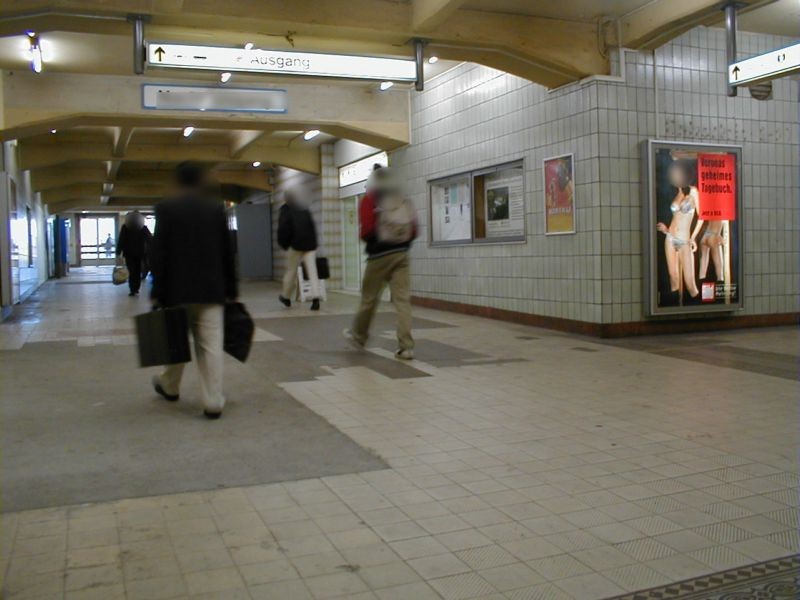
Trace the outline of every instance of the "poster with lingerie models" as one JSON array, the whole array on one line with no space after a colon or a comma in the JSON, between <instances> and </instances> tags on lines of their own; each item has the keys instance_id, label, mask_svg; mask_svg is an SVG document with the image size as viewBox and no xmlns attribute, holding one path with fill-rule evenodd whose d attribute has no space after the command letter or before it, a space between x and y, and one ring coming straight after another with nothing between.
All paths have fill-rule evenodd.
<instances>
[{"instance_id":1,"label":"poster with lingerie models","mask_svg":"<svg viewBox=\"0 0 800 600\"><path fill-rule=\"evenodd\" d=\"M739 310L742 306L742 271L741 184L739 180L741 157L741 147L650 140L645 143L646 195L648 204L645 213L645 240L648 253L646 279L649 315L707 313Z\"/></svg>"},{"instance_id":2,"label":"poster with lingerie models","mask_svg":"<svg viewBox=\"0 0 800 600\"><path fill-rule=\"evenodd\" d=\"M568 154L561 156L548 158L543 161L545 212L545 234L550 235L575 233L575 210L573 154Z\"/></svg>"}]
</instances>

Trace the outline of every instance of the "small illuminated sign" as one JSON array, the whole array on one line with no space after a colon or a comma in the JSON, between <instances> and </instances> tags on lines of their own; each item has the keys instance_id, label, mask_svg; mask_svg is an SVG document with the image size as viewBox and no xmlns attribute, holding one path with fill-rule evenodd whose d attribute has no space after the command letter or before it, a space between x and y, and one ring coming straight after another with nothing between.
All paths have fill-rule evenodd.
<instances>
[{"instance_id":1,"label":"small illuminated sign","mask_svg":"<svg viewBox=\"0 0 800 600\"><path fill-rule=\"evenodd\" d=\"M151 42L147 44L148 66L155 67L246 72L324 77L397 81L416 81L416 66L413 59L305 52L238 48Z\"/></svg>"},{"instance_id":2,"label":"small illuminated sign","mask_svg":"<svg viewBox=\"0 0 800 600\"><path fill-rule=\"evenodd\" d=\"M375 165L388 166L388 156L386 152L380 152L349 164L339 168L339 186L344 187L367 180Z\"/></svg>"}]
</instances>

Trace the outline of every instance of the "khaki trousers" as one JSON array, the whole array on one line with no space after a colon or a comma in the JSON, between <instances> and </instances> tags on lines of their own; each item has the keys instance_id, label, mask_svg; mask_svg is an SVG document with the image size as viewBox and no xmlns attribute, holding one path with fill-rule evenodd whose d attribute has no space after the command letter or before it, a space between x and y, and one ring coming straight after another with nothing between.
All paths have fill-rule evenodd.
<instances>
[{"instance_id":1,"label":"khaki trousers","mask_svg":"<svg viewBox=\"0 0 800 600\"><path fill-rule=\"evenodd\" d=\"M391 293L391 300L397 312L397 336L400 350L410 350L415 346L411 331L412 321L410 299L410 281L409 258L407 251L401 251L368 260L363 279L360 305L353 324L352 333L355 340L362 345L367 341L371 324L380 301L384 288L388 283Z\"/></svg>"},{"instance_id":2,"label":"khaki trousers","mask_svg":"<svg viewBox=\"0 0 800 600\"><path fill-rule=\"evenodd\" d=\"M190 329L194 342L196 359L200 376L201 399L206 410L213 412L221 412L226 402L222 393L223 373L224 308L221 304L189 304L183 306L186 310ZM178 395L185 364L168 365L160 377L160 384L167 394Z\"/></svg>"},{"instance_id":3,"label":"khaki trousers","mask_svg":"<svg viewBox=\"0 0 800 600\"><path fill-rule=\"evenodd\" d=\"M296 250L290 248L287 253L286 268L283 279L282 296L291 300L296 289L297 283L297 270L301 262L305 265L305 269L311 288L311 295L312 299L320 297L319 282L316 265L316 251L305 252Z\"/></svg>"}]
</instances>

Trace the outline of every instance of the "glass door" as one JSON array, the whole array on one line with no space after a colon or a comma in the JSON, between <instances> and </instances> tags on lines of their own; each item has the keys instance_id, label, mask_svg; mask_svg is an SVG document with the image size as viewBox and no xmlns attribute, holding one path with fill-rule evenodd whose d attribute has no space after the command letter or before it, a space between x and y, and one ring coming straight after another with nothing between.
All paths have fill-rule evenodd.
<instances>
[{"instance_id":1,"label":"glass door","mask_svg":"<svg viewBox=\"0 0 800 600\"><path fill-rule=\"evenodd\" d=\"M88 266L111 265L115 263L116 243L116 217L98 216L80 216L80 261L82 265Z\"/></svg>"},{"instance_id":2,"label":"glass door","mask_svg":"<svg viewBox=\"0 0 800 600\"><path fill-rule=\"evenodd\" d=\"M359 237L358 203L361 196L353 196L343 199L342 204L343 265L343 287L345 290L360 291L361 283L364 266L364 252L363 245Z\"/></svg>"}]
</instances>

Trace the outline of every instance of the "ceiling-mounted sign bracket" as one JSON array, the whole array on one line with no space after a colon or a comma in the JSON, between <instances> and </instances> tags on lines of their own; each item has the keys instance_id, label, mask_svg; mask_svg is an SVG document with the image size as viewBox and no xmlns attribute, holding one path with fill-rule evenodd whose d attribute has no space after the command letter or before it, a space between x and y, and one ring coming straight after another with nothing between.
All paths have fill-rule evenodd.
<instances>
[{"instance_id":1,"label":"ceiling-mounted sign bracket","mask_svg":"<svg viewBox=\"0 0 800 600\"><path fill-rule=\"evenodd\" d=\"M134 73L138 75L144 74L145 64L144 24L150 21L150 15L135 14L131 14L127 16L127 21L133 24L133 55Z\"/></svg>"},{"instance_id":2,"label":"ceiling-mounted sign bracket","mask_svg":"<svg viewBox=\"0 0 800 600\"><path fill-rule=\"evenodd\" d=\"M728 82L730 86L751 85L800 72L800 43L752 57L730 64L728 68Z\"/></svg>"},{"instance_id":3,"label":"ceiling-mounted sign bracket","mask_svg":"<svg viewBox=\"0 0 800 600\"><path fill-rule=\"evenodd\" d=\"M417 78L415 61L411 59L292 51L284 50L250 49L227 47L147 42L147 61L149 67L292 75L404 82L415 82Z\"/></svg>"}]
</instances>

